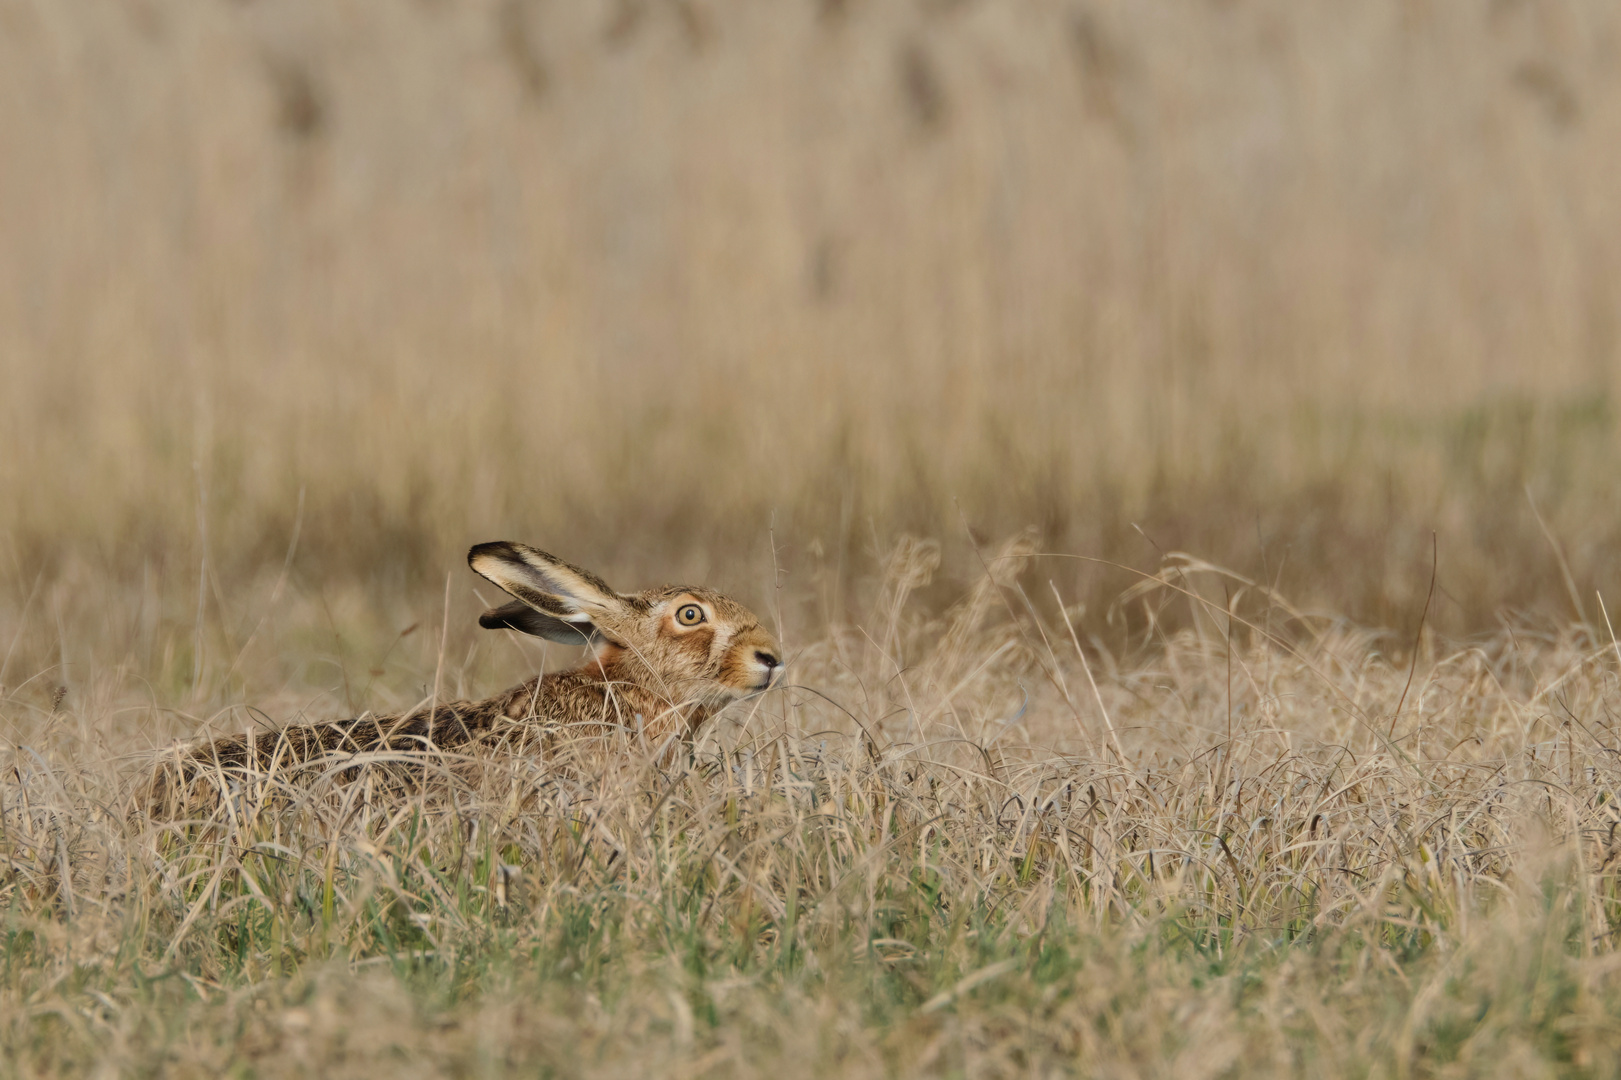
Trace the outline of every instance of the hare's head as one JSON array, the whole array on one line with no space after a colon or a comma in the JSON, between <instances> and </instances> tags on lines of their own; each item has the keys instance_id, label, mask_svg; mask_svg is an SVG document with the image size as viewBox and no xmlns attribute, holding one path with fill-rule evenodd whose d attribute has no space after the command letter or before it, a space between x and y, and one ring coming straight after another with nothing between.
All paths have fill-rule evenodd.
<instances>
[{"instance_id":1,"label":"hare's head","mask_svg":"<svg viewBox=\"0 0 1621 1080\"><path fill-rule=\"evenodd\" d=\"M510 628L558 642L593 647L594 659L587 665L612 680L647 686L674 704L691 702L713 707L769 688L781 674L783 662L779 648L751 611L722 594L701 587L667 586L630 594L617 593L598 577L539 550L509 541L476 545L468 554L471 568L518 599L479 618L486 628Z\"/></svg>"}]
</instances>

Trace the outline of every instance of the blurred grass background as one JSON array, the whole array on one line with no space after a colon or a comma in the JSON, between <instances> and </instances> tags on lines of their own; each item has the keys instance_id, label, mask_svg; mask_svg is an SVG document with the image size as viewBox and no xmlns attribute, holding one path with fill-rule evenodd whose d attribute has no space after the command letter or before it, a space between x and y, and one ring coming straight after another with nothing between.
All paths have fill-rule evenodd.
<instances>
[{"instance_id":1,"label":"blurred grass background","mask_svg":"<svg viewBox=\"0 0 1621 1080\"><path fill-rule=\"evenodd\" d=\"M224 586L278 569L298 524L297 580L373 600L437 590L471 541L514 536L559 551L630 587L663 578L707 578L759 602L775 557L791 578L814 563L852 581L902 532L943 538L959 581L978 569L967 541L1039 527L1043 546L1150 568L1176 548L1281 584L1295 599L1378 625L1410 625L1424 602L1434 530L1441 564L1432 625L1457 633L1493 626L1504 610L1561 617L1613 577L1606 557L1621 525L1611 477L1620 461L1613 403L1621 293L1621 12L1591 0L1150 3L826 0L760 5L724 0L237 0L0 0L0 563L13 610L51 583L115 582L188 612L204 557ZM1093 620L1130 578L1054 566Z\"/></svg>"}]
</instances>

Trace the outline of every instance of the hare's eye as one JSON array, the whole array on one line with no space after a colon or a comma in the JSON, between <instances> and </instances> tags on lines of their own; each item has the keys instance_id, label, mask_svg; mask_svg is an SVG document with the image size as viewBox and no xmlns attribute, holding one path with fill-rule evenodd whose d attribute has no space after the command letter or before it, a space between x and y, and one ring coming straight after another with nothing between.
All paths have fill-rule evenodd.
<instances>
[{"instance_id":1,"label":"hare's eye","mask_svg":"<svg viewBox=\"0 0 1621 1080\"><path fill-rule=\"evenodd\" d=\"M677 612L677 621L684 626L695 626L706 620L701 606L694 604L688 604L682 606Z\"/></svg>"}]
</instances>

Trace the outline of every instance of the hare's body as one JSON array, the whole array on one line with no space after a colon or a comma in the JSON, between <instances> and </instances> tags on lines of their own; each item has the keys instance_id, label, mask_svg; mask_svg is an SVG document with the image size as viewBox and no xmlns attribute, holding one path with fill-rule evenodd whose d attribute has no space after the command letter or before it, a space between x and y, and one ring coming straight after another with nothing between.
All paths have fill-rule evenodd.
<instances>
[{"instance_id":1,"label":"hare's body","mask_svg":"<svg viewBox=\"0 0 1621 1080\"><path fill-rule=\"evenodd\" d=\"M281 729L259 735L204 741L183 751L178 766L165 767L156 779L152 796L164 802L199 779L253 770L285 769L326 757L385 751L457 750L484 743L530 748L541 731L624 729L656 746L692 737L706 721L732 701L769 688L783 668L776 645L750 610L711 589L669 586L628 595L616 593L596 577L532 548L504 542L476 546L469 554L471 567L519 599L480 618L486 628L506 628L592 648L579 667L535 677L484 700L433 704L396 716L371 716Z\"/></svg>"}]
</instances>

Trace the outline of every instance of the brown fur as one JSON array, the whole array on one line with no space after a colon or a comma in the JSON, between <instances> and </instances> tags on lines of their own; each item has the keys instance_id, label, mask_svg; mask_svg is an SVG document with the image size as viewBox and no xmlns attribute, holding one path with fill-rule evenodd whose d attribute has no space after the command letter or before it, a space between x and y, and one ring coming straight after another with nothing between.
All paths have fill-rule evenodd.
<instances>
[{"instance_id":1,"label":"brown fur","mask_svg":"<svg viewBox=\"0 0 1621 1080\"><path fill-rule=\"evenodd\" d=\"M628 730L656 748L674 737L687 740L728 703L770 687L782 671L780 652L753 612L723 595L701 587L667 586L629 595L617 594L598 578L535 549L505 542L479 545L468 556L473 568L521 600L485 614L482 625L519 629L555 640L590 644L592 653L574 669L538 676L480 701L442 703L394 716L367 716L197 743L158 770L149 793L149 806L175 812L206 788L250 774L329 761L337 769L349 755L463 749L500 743L520 749L533 746L542 729ZM703 615L697 625L683 626L678 614L694 607Z\"/></svg>"}]
</instances>

